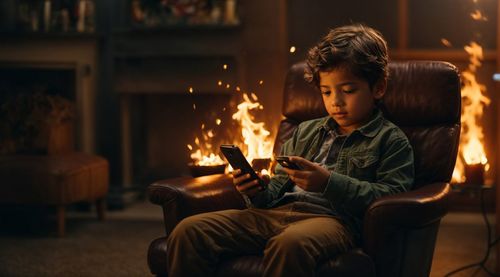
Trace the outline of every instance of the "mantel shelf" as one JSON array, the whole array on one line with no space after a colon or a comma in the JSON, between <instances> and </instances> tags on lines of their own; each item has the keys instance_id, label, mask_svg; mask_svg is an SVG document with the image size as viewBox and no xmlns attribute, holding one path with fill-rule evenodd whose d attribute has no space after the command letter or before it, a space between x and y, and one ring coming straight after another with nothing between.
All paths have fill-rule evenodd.
<instances>
[{"instance_id":1,"label":"mantel shelf","mask_svg":"<svg viewBox=\"0 0 500 277\"><path fill-rule=\"evenodd\" d=\"M464 50L456 49L417 49L391 49L390 54L391 58L396 59L419 59L436 60L463 61L469 61L469 55ZM495 50L485 49L484 52L484 61L495 61L497 57Z\"/></svg>"},{"instance_id":2,"label":"mantel shelf","mask_svg":"<svg viewBox=\"0 0 500 277\"><path fill-rule=\"evenodd\" d=\"M227 97L231 95L237 93L232 90L216 91L211 91L205 90L201 91L197 91L193 93L189 93L188 91L184 91L178 90L180 91L166 90L162 91L140 90L135 91L131 90L125 90L115 89L115 92L121 95L135 95L139 96L142 95L154 95L177 96L195 97L200 96L222 96Z\"/></svg>"},{"instance_id":3,"label":"mantel shelf","mask_svg":"<svg viewBox=\"0 0 500 277\"><path fill-rule=\"evenodd\" d=\"M0 31L0 37L3 39L97 39L103 36L99 33L93 32L76 32L72 31L68 32L46 32L40 31L36 32L30 31L8 31L2 30L4 31Z\"/></svg>"},{"instance_id":4,"label":"mantel shelf","mask_svg":"<svg viewBox=\"0 0 500 277\"><path fill-rule=\"evenodd\" d=\"M180 24L176 25L164 25L152 27L142 26L134 26L127 28L121 28L113 30L113 34L120 35L137 34L152 35L166 33L180 33L203 32L220 32L237 31L241 29L242 24L191 24L193 25L185 24Z\"/></svg>"}]
</instances>

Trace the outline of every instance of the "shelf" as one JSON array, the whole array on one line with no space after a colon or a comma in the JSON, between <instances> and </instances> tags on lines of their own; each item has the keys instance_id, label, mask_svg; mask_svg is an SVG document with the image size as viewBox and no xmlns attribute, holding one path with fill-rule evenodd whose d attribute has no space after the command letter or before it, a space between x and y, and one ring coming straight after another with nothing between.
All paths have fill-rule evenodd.
<instances>
[{"instance_id":1,"label":"shelf","mask_svg":"<svg viewBox=\"0 0 500 277\"><path fill-rule=\"evenodd\" d=\"M215 32L219 32L236 31L241 29L241 24L181 24L175 25L162 25L153 27L141 26L134 26L127 28L123 28L115 29L112 33L117 35L140 34L149 35L165 33L179 33L202 32L211 31Z\"/></svg>"},{"instance_id":2,"label":"shelf","mask_svg":"<svg viewBox=\"0 0 500 277\"><path fill-rule=\"evenodd\" d=\"M469 56L465 50L453 49L454 50L443 49L424 49L420 50L410 49L402 50L404 49L393 49L389 52L391 59L408 59L429 60L433 60L440 59L438 60L457 61L469 61ZM484 49L484 61L496 61L496 50Z\"/></svg>"},{"instance_id":3,"label":"shelf","mask_svg":"<svg viewBox=\"0 0 500 277\"><path fill-rule=\"evenodd\" d=\"M129 95L138 96L145 95L152 96L156 95L171 96L197 97L208 96L212 97L216 96L225 97L229 97L233 94L238 93L233 90L228 89L228 90L215 91L211 90L212 91L206 90L200 91L198 90L193 93L192 94L188 93L186 89L177 91L169 90L134 90L124 89L119 87L115 87L115 92L120 95Z\"/></svg>"},{"instance_id":4,"label":"shelf","mask_svg":"<svg viewBox=\"0 0 500 277\"><path fill-rule=\"evenodd\" d=\"M3 39L96 39L103 36L98 33L94 32L45 32L39 31L41 32L21 31L0 31L0 37Z\"/></svg>"}]
</instances>

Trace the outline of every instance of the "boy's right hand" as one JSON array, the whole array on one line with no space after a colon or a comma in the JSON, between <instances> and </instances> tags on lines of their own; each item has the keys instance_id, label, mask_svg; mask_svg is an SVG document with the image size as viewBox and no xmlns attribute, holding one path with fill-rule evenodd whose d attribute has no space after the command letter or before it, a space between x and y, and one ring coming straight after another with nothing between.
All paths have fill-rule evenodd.
<instances>
[{"instance_id":1,"label":"boy's right hand","mask_svg":"<svg viewBox=\"0 0 500 277\"><path fill-rule=\"evenodd\" d=\"M262 190L260 185L259 184L259 180L251 180L251 178L250 174L242 174L241 170L240 169L236 169L232 171L233 181L233 183L238 191L241 193L246 195L251 198L252 197ZM261 179L263 179L265 183L269 183L269 176L267 175L262 175L258 173L257 173Z\"/></svg>"}]
</instances>

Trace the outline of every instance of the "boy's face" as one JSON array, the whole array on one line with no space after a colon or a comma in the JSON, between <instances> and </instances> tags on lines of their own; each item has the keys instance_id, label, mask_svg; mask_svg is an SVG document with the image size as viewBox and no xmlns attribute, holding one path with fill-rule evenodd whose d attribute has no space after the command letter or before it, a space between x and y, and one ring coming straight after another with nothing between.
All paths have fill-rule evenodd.
<instances>
[{"instance_id":1,"label":"boy's face","mask_svg":"<svg viewBox=\"0 0 500 277\"><path fill-rule=\"evenodd\" d=\"M375 100L380 98L385 94L386 81L379 81L371 90L368 82L352 74L348 69L343 68L339 68L330 71L320 72L320 88L326 109L331 117L336 121L340 128L341 133L348 134L368 122L375 106Z\"/></svg>"}]
</instances>

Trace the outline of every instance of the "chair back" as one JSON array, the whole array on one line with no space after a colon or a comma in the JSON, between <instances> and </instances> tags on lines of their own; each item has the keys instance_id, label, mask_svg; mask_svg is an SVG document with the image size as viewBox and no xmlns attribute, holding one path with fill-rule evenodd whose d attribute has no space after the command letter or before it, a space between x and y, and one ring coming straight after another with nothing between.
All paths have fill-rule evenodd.
<instances>
[{"instance_id":1,"label":"chair back","mask_svg":"<svg viewBox=\"0 0 500 277\"><path fill-rule=\"evenodd\" d=\"M459 75L456 67L450 63L437 61L408 61L404 62L389 62L390 70L387 91L379 105L385 117L403 130L413 147L415 160L415 180L414 189L433 182L450 182L457 155L460 130L461 100ZM307 83L303 77L306 64L302 62L292 66L287 75L285 83L282 113L285 118L281 121L274 147L275 154L279 153L282 144L292 136L294 130L301 122L327 115L319 89Z\"/></svg>"}]
</instances>

